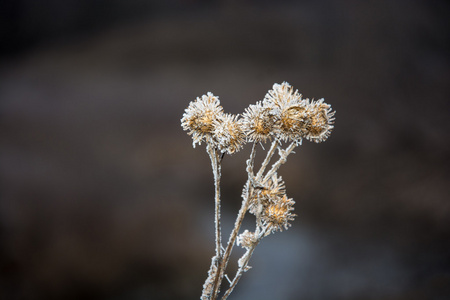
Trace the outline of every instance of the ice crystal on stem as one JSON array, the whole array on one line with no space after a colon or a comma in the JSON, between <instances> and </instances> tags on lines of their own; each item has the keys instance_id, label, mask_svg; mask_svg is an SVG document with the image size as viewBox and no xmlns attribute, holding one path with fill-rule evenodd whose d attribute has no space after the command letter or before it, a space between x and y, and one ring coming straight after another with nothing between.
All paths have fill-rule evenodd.
<instances>
[{"instance_id":1,"label":"ice crystal on stem","mask_svg":"<svg viewBox=\"0 0 450 300\"><path fill-rule=\"evenodd\" d=\"M213 171L215 188L215 217L216 253L212 258L210 269L203 287L201 300L214 300L218 299L224 276L228 279L229 285L222 296L222 300L227 299L244 273L251 268L248 264L255 249L263 238L278 231L287 230L296 216L293 212L295 201L287 197L285 184L281 177L277 175L280 166L285 163L295 147L300 146L303 139L317 143L325 141L330 135L333 128L335 111L322 99L316 101L302 98L301 94L287 83L274 84L262 100L250 105L241 116L224 113L218 97L209 92L190 103L181 120L182 127L193 139L193 146L205 142ZM223 249L221 235L220 214L221 202L220 191L221 163L223 154L233 154L240 150L247 141L253 143L250 157L246 162L248 177L242 193L242 205L239 211L227 244ZM244 248L245 252L238 261L238 270L231 281L225 273L235 244ZM271 145L259 169L255 169L256 145L271 141ZM255 215L255 229L251 231L247 229L239 234L246 213ZM269 165L277 152L278 157L269 169Z\"/></svg>"}]
</instances>

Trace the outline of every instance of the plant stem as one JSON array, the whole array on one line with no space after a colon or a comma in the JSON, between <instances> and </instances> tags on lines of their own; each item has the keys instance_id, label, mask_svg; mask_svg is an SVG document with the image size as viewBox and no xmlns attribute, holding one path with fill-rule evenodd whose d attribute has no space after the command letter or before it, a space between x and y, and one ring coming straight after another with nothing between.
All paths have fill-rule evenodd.
<instances>
[{"instance_id":1,"label":"plant stem","mask_svg":"<svg viewBox=\"0 0 450 300\"><path fill-rule=\"evenodd\" d=\"M253 192L253 188L250 182L253 172L254 160L256 153L256 143L254 143L252 149L249 160L247 160L247 168L249 179L246 186L247 188L242 204L237 217L235 223L234 227L230 235L229 240L221 264L219 264L219 270L217 274L218 278L217 286L215 284L215 289L212 294L212 299L218 296L218 291L223 279L230 257L233 247L235 243L236 239L249 205L251 197L250 196Z\"/></svg>"},{"instance_id":2,"label":"plant stem","mask_svg":"<svg viewBox=\"0 0 450 300\"><path fill-rule=\"evenodd\" d=\"M214 280L212 289L211 300L215 299L216 295L215 291L218 290L219 281L220 273L222 273L220 267L222 259L222 249L221 232L220 217L221 219L220 210L220 188L221 168L221 164L219 158L219 154L216 149L208 144L207 151L210 157L214 176L215 192L215 237L216 245L215 249L216 255L216 261L211 264L210 273L216 266L217 270ZM210 280L209 276L206 281Z\"/></svg>"},{"instance_id":3,"label":"plant stem","mask_svg":"<svg viewBox=\"0 0 450 300\"><path fill-rule=\"evenodd\" d=\"M260 169L257 174L255 179L256 183L262 176L267 166L274 154L276 148L278 144L278 141L276 140L275 139L272 143L271 147L267 153L266 157L263 162Z\"/></svg>"},{"instance_id":4,"label":"plant stem","mask_svg":"<svg viewBox=\"0 0 450 300\"><path fill-rule=\"evenodd\" d=\"M242 263L229 287L221 299L222 300L226 300L233 290L242 276L244 272L245 272L249 269L248 264L251 257L256 247L262 239L267 229L267 227L260 232L259 233L259 227L257 230L258 234L258 238L256 242L253 244L251 248L248 248L246 252L241 259L243 258Z\"/></svg>"},{"instance_id":5,"label":"plant stem","mask_svg":"<svg viewBox=\"0 0 450 300\"><path fill-rule=\"evenodd\" d=\"M287 150L281 150L279 151L280 157L272 166L272 167L268 172L264 178L262 182L263 184L268 181L267 180L271 178L274 173L278 170L280 166L286 162L287 157L292 151L295 148L296 144L297 143L293 142L285 149Z\"/></svg>"}]
</instances>

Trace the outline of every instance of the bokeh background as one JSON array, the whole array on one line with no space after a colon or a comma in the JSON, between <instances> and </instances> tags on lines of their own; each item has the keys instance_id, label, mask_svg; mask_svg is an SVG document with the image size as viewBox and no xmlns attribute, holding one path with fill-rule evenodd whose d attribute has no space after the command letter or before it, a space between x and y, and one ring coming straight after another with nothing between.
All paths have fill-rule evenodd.
<instances>
[{"instance_id":1,"label":"bokeh background","mask_svg":"<svg viewBox=\"0 0 450 300\"><path fill-rule=\"evenodd\" d=\"M189 102L209 91L219 96L226 112L241 113L250 104L262 99L275 82L287 81L308 98L324 98L337 111L335 129L328 141L319 145L305 142L279 171L286 182L288 195L296 200L297 218L290 230L266 238L256 250L251 266L230 299L450 299L450 109L449 4L445 1L406 0L352 1L325 0L315 1L85 0L3 0L0 5L0 179L0 299L198 299L213 252L213 179L204 145L193 150L190 138L181 130L180 119ZM246 178L245 167L249 146L240 153L225 157L223 167L223 233L227 237L240 204L240 193Z\"/></svg>"}]
</instances>

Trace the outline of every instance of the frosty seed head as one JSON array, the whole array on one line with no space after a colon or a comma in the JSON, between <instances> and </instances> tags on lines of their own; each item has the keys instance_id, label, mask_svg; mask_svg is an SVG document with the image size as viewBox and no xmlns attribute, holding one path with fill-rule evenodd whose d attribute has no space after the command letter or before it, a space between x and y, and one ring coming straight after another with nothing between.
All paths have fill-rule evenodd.
<instances>
[{"instance_id":1,"label":"frosty seed head","mask_svg":"<svg viewBox=\"0 0 450 300\"><path fill-rule=\"evenodd\" d=\"M309 140L317 143L325 141L329 136L333 128L334 119L335 111L332 111L331 106L323 101L323 98L315 102L307 103L307 111L305 119L305 138Z\"/></svg>"},{"instance_id":2,"label":"frosty seed head","mask_svg":"<svg viewBox=\"0 0 450 300\"><path fill-rule=\"evenodd\" d=\"M281 84L274 84L272 90L269 90L265 97L263 102L264 106L270 108L270 112L275 116L275 124L274 128L278 140L295 142L299 145L303 138L317 143L325 141L329 136L333 127L335 113L329 104L325 103L323 99L316 101L311 101L308 99L302 99L302 96L285 81Z\"/></svg>"},{"instance_id":3,"label":"frosty seed head","mask_svg":"<svg viewBox=\"0 0 450 300\"><path fill-rule=\"evenodd\" d=\"M271 179L266 183L264 187L259 189L255 190L254 196L250 199L249 212L255 215L259 212L264 210L271 203L276 201L285 194L285 186L284 182L281 177L277 177L276 172Z\"/></svg>"},{"instance_id":4,"label":"frosty seed head","mask_svg":"<svg viewBox=\"0 0 450 300\"><path fill-rule=\"evenodd\" d=\"M297 104L301 99L301 94L299 94L297 90L294 91L290 84L284 81L282 84L275 83L272 88L272 89L268 91L263 101L264 105L268 107L277 108L284 108L293 105Z\"/></svg>"},{"instance_id":5,"label":"frosty seed head","mask_svg":"<svg viewBox=\"0 0 450 300\"><path fill-rule=\"evenodd\" d=\"M266 207L262 216L263 223L268 226L268 232L282 231L284 227L286 230L292 225L288 222L293 220L296 215L291 212L294 209L293 206L296 203L291 199L287 198L284 194L282 197L277 199L277 200Z\"/></svg>"},{"instance_id":6,"label":"frosty seed head","mask_svg":"<svg viewBox=\"0 0 450 300\"><path fill-rule=\"evenodd\" d=\"M238 236L236 242L237 245L242 247L245 248L250 249L257 241L257 237L255 233L254 232L250 232L247 230L246 230Z\"/></svg>"},{"instance_id":7,"label":"frosty seed head","mask_svg":"<svg viewBox=\"0 0 450 300\"><path fill-rule=\"evenodd\" d=\"M264 99L264 105L270 108L272 113L275 117L276 122L275 127L276 135L279 140L286 141L292 141L300 143L304 135L303 132L303 127L306 108L303 104L301 97L297 90L295 90L286 81L281 84L274 84L272 90L269 90Z\"/></svg>"},{"instance_id":8,"label":"frosty seed head","mask_svg":"<svg viewBox=\"0 0 450 300\"><path fill-rule=\"evenodd\" d=\"M333 128L335 111L332 111L331 106L322 100L312 101L308 99L302 99L302 95L286 82L281 84L274 84L272 89L268 91L263 100L249 106L242 115L241 120L236 116L225 114L218 98L209 92L190 103L181 120L182 127L193 139L193 146L205 141L222 152L231 154L240 150L246 141L255 142L265 142L273 137L279 141L299 143L304 139L318 143L326 140L330 135Z\"/></svg>"},{"instance_id":9,"label":"frosty seed head","mask_svg":"<svg viewBox=\"0 0 450 300\"><path fill-rule=\"evenodd\" d=\"M287 141L291 141L295 142L300 143L305 134L305 120L304 122L306 109L303 105L299 104L295 104L284 108L279 111L278 119L277 123L278 127L278 136L280 140Z\"/></svg>"},{"instance_id":10,"label":"frosty seed head","mask_svg":"<svg viewBox=\"0 0 450 300\"><path fill-rule=\"evenodd\" d=\"M213 134L214 140L216 141L218 149L223 153L232 154L239 151L242 147L245 141L245 136L244 132L242 128L242 121L238 119L238 116L229 114L223 114L213 122L214 127Z\"/></svg>"},{"instance_id":11,"label":"frosty seed head","mask_svg":"<svg viewBox=\"0 0 450 300\"><path fill-rule=\"evenodd\" d=\"M209 91L207 94L197 98L191 102L182 117L181 122L183 130L188 131L188 135L192 135L193 141L193 147L195 148L196 143L201 144L202 141L210 141L214 130L214 124L223 114L223 109L218 98Z\"/></svg>"},{"instance_id":12,"label":"frosty seed head","mask_svg":"<svg viewBox=\"0 0 450 300\"><path fill-rule=\"evenodd\" d=\"M261 102L257 102L255 105L251 105L246 109L242 116L243 125L243 129L246 134L249 141L252 142L266 142L266 140L271 138L274 133L275 118L268 107L264 107Z\"/></svg>"}]
</instances>

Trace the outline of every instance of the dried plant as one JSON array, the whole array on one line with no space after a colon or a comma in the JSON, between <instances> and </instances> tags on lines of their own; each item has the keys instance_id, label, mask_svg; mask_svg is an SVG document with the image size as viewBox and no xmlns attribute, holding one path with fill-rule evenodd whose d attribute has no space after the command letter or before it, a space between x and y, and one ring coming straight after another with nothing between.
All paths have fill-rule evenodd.
<instances>
[{"instance_id":1,"label":"dried plant","mask_svg":"<svg viewBox=\"0 0 450 300\"><path fill-rule=\"evenodd\" d=\"M317 101L305 99L285 81L281 84L274 84L263 100L249 106L244 112L241 117L224 113L218 97L209 92L190 103L181 120L182 128L192 136L194 149L197 144L206 143L206 150L211 160L215 186L215 251L201 297L202 300L213 300L218 299L223 278L227 279L229 284L221 299L227 299L242 276L250 267L248 263L256 247L264 237L276 232L288 229L296 216L293 212L295 202L286 195L285 184L277 172L296 146L300 146L303 139L318 143L327 140L333 128L335 111L321 99ZM225 249L222 243L220 219L221 198L220 194L221 162L224 154L232 154L240 150L246 142L252 143L252 150L246 166L248 177L242 192L242 204L237 216L234 226ZM238 269L232 280L225 273L234 244L245 248L245 253L238 261ZM271 145L258 171L255 173L254 166L257 144L262 144L270 141ZM254 231L245 230L239 234L243 220L247 212L255 216L256 223ZM278 158L267 171L269 165L275 154L278 149Z\"/></svg>"}]
</instances>

